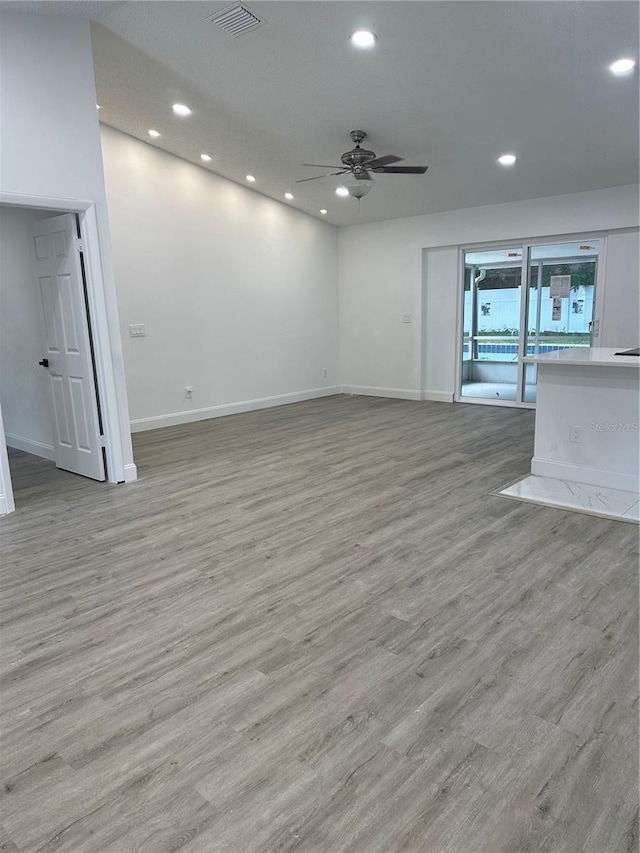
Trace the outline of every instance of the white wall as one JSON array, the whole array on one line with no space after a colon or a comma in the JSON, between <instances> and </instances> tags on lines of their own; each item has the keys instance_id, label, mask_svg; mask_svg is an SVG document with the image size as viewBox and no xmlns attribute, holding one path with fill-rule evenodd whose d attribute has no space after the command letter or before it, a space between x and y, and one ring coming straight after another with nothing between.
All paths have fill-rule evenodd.
<instances>
[{"instance_id":1,"label":"white wall","mask_svg":"<svg viewBox=\"0 0 640 853\"><path fill-rule=\"evenodd\" d=\"M103 125L102 139L118 298L132 424L134 429L150 428L336 392L338 384L337 263L337 229L268 198ZM128 326L145 323L146 337L130 338ZM193 399L185 398L185 386L193 386Z\"/></svg>"},{"instance_id":2,"label":"white wall","mask_svg":"<svg viewBox=\"0 0 640 853\"><path fill-rule=\"evenodd\" d=\"M3 191L55 197L82 198L105 202L105 195L99 141L91 42L88 21L64 17L0 12L0 66L2 85L0 108L2 131L0 154L0 180Z\"/></svg>"},{"instance_id":3,"label":"white wall","mask_svg":"<svg viewBox=\"0 0 640 853\"><path fill-rule=\"evenodd\" d=\"M420 389L428 390L431 398L445 401L453 399L449 389L453 388L455 381L455 336L457 317L459 266L459 250L455 248L435 248L424 252L423 271L423 295L424 305L422 326L415 327L415 333L418 338L422 329L430 331L423 341L422 360L422 381L420 374L420 364L414 365L412 376L416 395L420 397ZM421 285L419 281L416 288L419 294Z\"/></svg>"},{"instance_id":4,"label":"white wall","mask_svg":"<svg viewBox=\"0 0 640 853\"><path fill-rule=\"evenodd\" d=\"M342 384L349 388L369 389L371 393L396 390L398 396L428 397L452 400L456 377L456 343L458 316L458 250L452 247L498 241L595 233L638 226L638 186L630 186L442 213L341 228L339 234L340 351ZM608 272L616 266L618 284L610 288L625 294L606 315L619 315L619 304L637 297L638 267L631 254L613 239L607 256ZM412 314L412 323L402 323L405 312ZM422 370L420 355L424 328Z\"/></svg>"},{"instance_id":5,"label":"white wall","mask_svg":"<svg viewBox=\"0 0 640 853\"><path fill-rule=\"evenodd\" d=\"M600 346L632 348L640 345L640 276L639 237L638 232L613 234L607 236L604 264L604 296L602 314L600 322Z\"/></svg>"},{"instance_id":6,"label":"white wall","mask_svg":"<svg viewBox=\"0 0 640 853\"><path fill-rule=\"evenodd\" d=\"M32 223L46 217L47 213L18 208L0 207L0 399L7 442L11 446L52 459L53 427L51 416L50 393L48 373L38 363L45 351L42 310L30 260L29 228Z\"/></svg>"},{"instance_id":7,"label":"white wall","mask_svg":"<svg viewBox=\"0 0 640 853\"><path fill-rule=\"evenodd\" d=\"M115 292L112 272L110 242L96 105L90 30L87 21L58 16L1 12L0 17L0 125L2 129L0 152L0 189L3 201L29 206L29 196L83 200L94 203L97 222L99 252L93 252L92 281L100 274L100 296L106 309L106 336L111 347L110 360L113 364L112 388L116 401L113 430L121 447L126 477L135 478L135 468L133 464Z\"/></svg>"}]
</instances>

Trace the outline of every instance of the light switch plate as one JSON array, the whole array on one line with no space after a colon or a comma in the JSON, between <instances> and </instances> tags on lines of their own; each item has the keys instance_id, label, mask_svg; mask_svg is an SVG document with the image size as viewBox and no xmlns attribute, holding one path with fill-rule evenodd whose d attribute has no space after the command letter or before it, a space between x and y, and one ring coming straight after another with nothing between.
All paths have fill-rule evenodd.
<instances>
[{"instance_id":1,"label":"light switch plate","mask_svg":"<svg viewBox=\"0 0 640 853\"><path fill-rule=\"evenodd\" d=\"M131 337L141 337L146 336L146 330L144 324L129 324L129 333Z\"/></svg>"}]
</instances>

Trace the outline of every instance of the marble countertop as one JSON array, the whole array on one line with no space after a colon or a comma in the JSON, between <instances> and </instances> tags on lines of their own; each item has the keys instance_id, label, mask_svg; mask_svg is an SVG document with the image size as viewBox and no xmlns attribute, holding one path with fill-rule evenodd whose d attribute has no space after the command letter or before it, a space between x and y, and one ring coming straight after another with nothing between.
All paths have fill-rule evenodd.
<instances>
[{"instance_id":1,"label":"marble countertop","mask_svg":"<svg viewBox=\"0 0 640 853\"><path fill-rule=\"evenodd\" d=\"M527 356L522 360L526 363L566 365L634 367L640 367L640 356L616 356L615 353L631 348L623 346L613 348L589 347L581 347L566 349L537 355Z\"/></svg>"}]
</instances>

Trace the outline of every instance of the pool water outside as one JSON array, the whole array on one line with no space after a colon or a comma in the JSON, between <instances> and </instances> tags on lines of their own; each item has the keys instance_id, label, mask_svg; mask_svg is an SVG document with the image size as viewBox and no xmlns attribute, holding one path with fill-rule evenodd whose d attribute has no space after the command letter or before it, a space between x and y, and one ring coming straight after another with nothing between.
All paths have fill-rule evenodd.
<instances>
[{"instance_id":1,"label":"pool water outside","mask_svg":"<svg viewBox=\"0 0 640 853\"><path fill-rule=\"evenodd\" d=\"M500 357L507 356L513 356L512 360L516 360L518 356L518 343L478 343L477 347L479 359L486 360L507 360ZM572 344L539 344L537 350L535 344L527 344L527 355L538 353L544 353L573 348L582 344L570 343ZM469 359L470 355L470 342L463 342L463 358Z\"/></svg>"}]
</instances>

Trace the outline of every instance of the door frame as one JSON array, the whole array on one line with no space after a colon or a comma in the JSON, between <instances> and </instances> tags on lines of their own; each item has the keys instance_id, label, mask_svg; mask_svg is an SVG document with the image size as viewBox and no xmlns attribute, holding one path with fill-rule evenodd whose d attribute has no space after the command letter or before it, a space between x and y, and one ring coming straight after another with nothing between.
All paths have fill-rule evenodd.
<instances>
[{"instance_id":1,"label":"door frame","mask_svg":"<svg viewBox=\"0 0 640 853\"><path fill-rule=\"evenodd\" d=\"M115 293L108 293L103 270L105 255L101 252L100 241L99 212L92 200L36 196L0 191L0 205L41 210L45 213L55 212L78 214L83 251L89 321L94 352L98 396L100 400L105 449L107 481L111 483L131 482L137 479L137 469L131 458L131 447L124 448L123 433L131 435L123 372L120 381L116 379L114 364L113 335L120 336L117 321L109 318L108 301L115 303ZM0 408L0 513L13 511L13 499L5 439Z\"/></svg>"},{"instance_id":2,"label":"door frame","mask_svg":"<svg viewBox=\"0 0 640 853\"><path fill-rule=\"evenodd\" d=\"M593 310L594 329L591 335L591 346L599 336L602 312L604 263L605 258L607 234L616 232L586 230L567 234L549 235L541 237L494 240L481 243L462 244L459 247L458 295L458 312L456 334L456 383L453 398L455 403L459 403L530 409L535 409L535 404L518 401L495 401L490 399L463 397L461 392L463 363L462 358L464 295L463 289L464 259L467 252L480 251L515 246L519 246L523 249L521 261L522 274L520 314L522 328L523 314L526 309L526 302L528 283L528 262L531 247L557 243L574 242L578 240L600 240L597 266ZM519 335L517 397L522 384L523 368L521 357L521 344L522 334Z\"/></svg>"}]
</instances>

